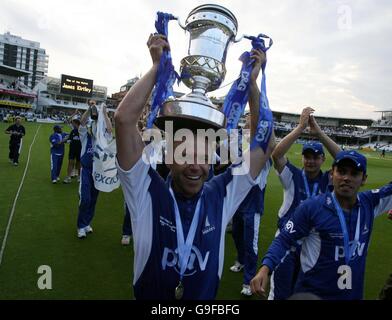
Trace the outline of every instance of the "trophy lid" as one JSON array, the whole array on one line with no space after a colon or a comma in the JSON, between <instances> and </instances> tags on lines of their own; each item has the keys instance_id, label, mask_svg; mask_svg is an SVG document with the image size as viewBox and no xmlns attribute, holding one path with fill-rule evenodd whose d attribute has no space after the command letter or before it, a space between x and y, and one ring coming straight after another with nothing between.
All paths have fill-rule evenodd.
<instances>
[{"instance_id":1,"label":"trophy lid","mask_svg":"<svg viewBox=\"0 0 392 320\"><path fill-rule=\"evenodd\" d=\"M238 28L238 22L236 18L232 12L224 7L219 5L213 4L206 4L195 7L189 14L186 20L186 24L192 23L195 18L199 18L199 14L202 13L214 13L220 15L222 15L225 19L226 17L225 21L220 21L219 17L214 17L218 20L216 21L225 25L231 30L233 31L234 35L236 35Z\"/></svg>"}]
</instances>

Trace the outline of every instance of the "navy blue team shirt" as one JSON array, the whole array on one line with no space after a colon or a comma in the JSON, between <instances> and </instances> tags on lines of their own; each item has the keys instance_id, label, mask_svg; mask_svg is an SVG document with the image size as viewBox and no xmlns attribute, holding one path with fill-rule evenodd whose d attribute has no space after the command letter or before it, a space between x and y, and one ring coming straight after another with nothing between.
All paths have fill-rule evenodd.
<instances>
[{"instance_id":1,"label":"navy blue team shirt","mask_svg":"<svg viewBox=\"0 0 392 320\"><path fill-rule=\"evenodd\" d=\"M360 211L360 237L349 265L352 270L352 289L339 289L338 280L341 275L338 272L340 266L345 265L344 245L343 234L339 220L330 192L305 201L301 204L287 222L278 237L274 240L262 262L263 265L267 265L270 270L274 270L284 258L291 246L295 244L298 240L302 239L301 259L301 268L294 292L310 292L317 295L323 299L363 299L363 293L366 258L373 225L374 218L392 208L392 182L379 189L359 193L356 207L350 212L344 212L351 246L356 229L358 215Z\"/></svg>"},{"instance_id":2,"label":"navy blue team shirt","mask_svg":"<svg viewBox=\"0 0 392 320\"><path fill-rule=\"evenodd\" d=\"M282 205L278 213L278 228L282 229L300 204L307 199L306 191L302 174L302 170L287 161L286 165L280 174L278 174L284 191L284 196ZM324 193L328 190L330 183L329 175L330 171L323 172L321 170L319 174L314 180L307 179L310 193L312 193L314 185L317 181L318 185L318 190L317 194Z\"/></svg>"},{"instance_id":3,"label":"navy blue team shirt","mask_svg":"<svg viewBox=\"0 0 392 320\"><path fill-rule=\"evenodd\" d=\"M65 148L64 143L58 144L61 141L67 136L67 134L62 132L63 133L54 133L50 136L49 140L51 144L51 153L59 156L64 155L64 152Z\"/></svg>"},{"instance_id":4,"label":"navy blue team shirt","mask_svg":"<svg viewBox=\"0 0 392 320\"><path fill-rule=\"evenodd\" d=\"M141 159L128 171L123 171L117 163L118 172L127 205L131 214L132 228L134 232L134 277L133 282L135 299L149 299L170 300L175 299L175 289L179 282L180 277L177 250L176 226L174 208L174 204L167 184L152 167ZM184 231L186 238L198 198L202 196L200 215L191 254L183 280L184 290L183 300L208 300L215 299L223 269L225 237L225 230L228 223L251 188L261 180L267 178L269 167L269 162L255 181L248 175L232 175L232 168L204 183L203 190L191 199L187 199L179 194L175 194L179 209ZM145 149L152 149L151 144Z\"/></svg>"}]
</instances>

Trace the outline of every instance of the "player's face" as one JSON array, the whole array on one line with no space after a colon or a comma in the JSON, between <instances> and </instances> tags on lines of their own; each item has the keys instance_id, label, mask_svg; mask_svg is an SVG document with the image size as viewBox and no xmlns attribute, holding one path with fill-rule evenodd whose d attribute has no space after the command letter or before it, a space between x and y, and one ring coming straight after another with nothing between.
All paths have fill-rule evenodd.
<instances>
[{"instance_id":1,"label":"player's face","mask_svg":"<svg viewBox=\"0 0 392 320\"><path fill-rule=\"evenodd\" d=\"M208 155L208 147L206 144L202 151L196 149L196 138L194 148L187 148L184 150L180 145L184 146L182 142L174 142L174 151L173 164L168 165L170 169L174 187L176 191L181 193L186 197L191 197L197 194L201 189L209 174Z\"/></svg>"},{"instance_id":2,"label":"player's face","mask_svg":"<svg viewBox=\"0 0 392 320\"><path fill-rule=\"evenodd\" d=\"M18 117L15 121L16 124L19 125L21 124L21 119L19 118Z\"/></svg>"},{"instance_id":3,"label":"player's face","mask_svg":"<svg viewBox=\"0 0 392 320\"><path fill-rule=\"evenodd\" d=\"M347 198L351 198L355 197L361 186L365 184L367 176L361 171L356 168L354 164L349 160L338 165L333 167L332 173L332 180L335 192L342 197Z\"/></svg>"},{"instance_id":4,"label":"player's face","mask_svg":"<svg viewBox=\"0 0 392 320\"><path fill-rule=\"evenodd\" d=\"M304 169L306 173L317 173L320 171L321 167L325 160L325 156L323 155L317 155L312 152L308 151L303 154L302 160Z\"/></svg>"}]
</instances>

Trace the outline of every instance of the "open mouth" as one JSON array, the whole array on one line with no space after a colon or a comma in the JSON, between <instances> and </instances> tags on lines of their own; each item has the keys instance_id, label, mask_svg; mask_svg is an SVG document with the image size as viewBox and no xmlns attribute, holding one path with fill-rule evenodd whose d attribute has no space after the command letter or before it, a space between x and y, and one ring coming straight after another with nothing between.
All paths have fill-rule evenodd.
<instances>
[{"instance_id":1,"label":"open mouth","mask_svg":"<svg viewBox=\"0 0 392 320\"><path fill-rule=\"evenodd\" d=\"M199 180L201 177L201 175L195 176L185 175L186 178L190 180L195 181Z\"/></svg>"}]
</instances>

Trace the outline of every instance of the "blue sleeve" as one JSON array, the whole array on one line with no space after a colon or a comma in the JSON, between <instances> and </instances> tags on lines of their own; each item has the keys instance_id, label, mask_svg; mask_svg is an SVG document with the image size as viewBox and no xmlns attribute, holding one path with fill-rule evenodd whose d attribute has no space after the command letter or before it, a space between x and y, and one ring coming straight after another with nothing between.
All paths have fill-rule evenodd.
<instances>
[{"instance_id":1,"label":"blue sleeve","mask_svg":"<svg viewBox=\"0 0 392 320\"><path fill-rule=\"evenodd\" d=\"M376 217L389 210L392 209L392 181L386 185L381 188L373 190L360 193L361 198L369 203L373 209L374 217Z\"/></svg>"},{"instance_id":2,"label":"blue sleeve","mask_svg":"<svg viewBox=\"0 0 392 320\"><path fill-rule=\"evenodd\" d=\"M57 135L54 135L52 134L49 139L50 143L53 144L53 145L58 143L58 140Z\"/></svg>"},{"instance_id":3,"label":"blue sleeve","mask_svg":"<svg viewBox=\"0 0 392 320\"><path fill-rule=\"evenodd\" d=\"M315 201L313 199L309 199L298 206L291 219L287 221L285 226L278 236L274 239L262 261L262 265L268 266L271 272L282 262L291 248L297 244L297 241L309 235L310 231L312 228L312 213L317 209L314 205ZM316 202L316 203L318 207L318 202Z\"/></svg>"}]
</instances>

